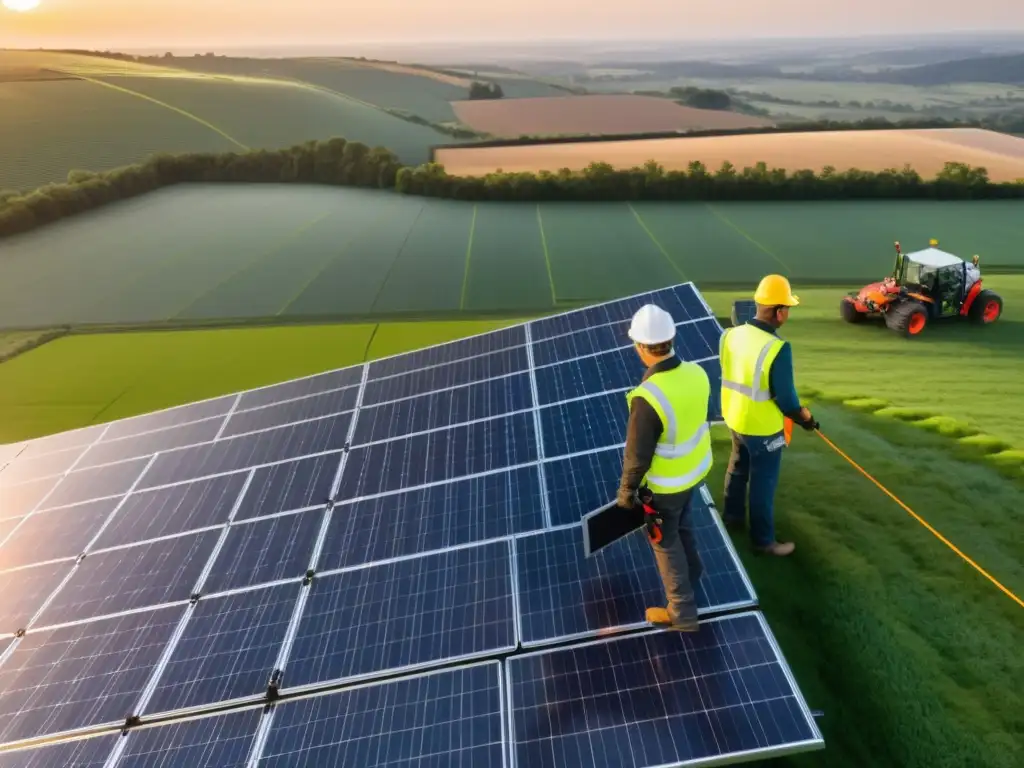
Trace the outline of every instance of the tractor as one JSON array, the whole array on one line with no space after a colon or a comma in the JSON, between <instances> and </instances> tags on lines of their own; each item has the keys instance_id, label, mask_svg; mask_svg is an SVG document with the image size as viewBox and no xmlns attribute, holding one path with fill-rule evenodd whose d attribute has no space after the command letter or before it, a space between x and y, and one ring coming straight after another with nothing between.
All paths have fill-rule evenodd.
<instances>
[{"instance_id":1,"label":"tractor","mask_svg":"<svg viewBox=\"0 0 1024 768\"><path fill-rule=\"evenodd\" d=\"M929 248L911 253L903 253L899 242L895 242L896 258L893 273L881 281L867 285L858 292L853 292L841 299L840 310L843 319L851 323L861 322L868 318L884 318L887 327L907 337L917 337L933 321L951 318L965 318L977 324L991 324L1002 314L1002 300L999 295L983 288L978 263L980 257L974 256L970 264L951 254L938 249L938 240L931 240Z\"/></svg>"}]
</instances>

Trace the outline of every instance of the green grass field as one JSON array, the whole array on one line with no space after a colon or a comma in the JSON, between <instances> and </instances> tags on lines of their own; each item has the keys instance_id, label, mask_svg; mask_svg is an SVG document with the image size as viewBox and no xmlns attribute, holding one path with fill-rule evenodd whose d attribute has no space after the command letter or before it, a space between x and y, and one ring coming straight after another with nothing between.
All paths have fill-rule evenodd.
<instances>
[{"instance_id":1,"label":"green grass field","mask_svg":"<svg viewBox=\"0 0 1024 768\"><path fill-rule=\"evenodd\" d=\"M0 327L11 329L59 325L212 321L239 318L375 318L548 311L569 304L603 300L693 279L704 289L751 285L768 272L782 272L803 285L856 286L891 269L893 239L901 239L908 249L923 247L932 236L955 253L981 255L986 270L1024 269L1024 252L1019 249L1024 207L1019 201L950 203L920 202L793 203L479 204L399 196L394 193L320 187L201 185L168 189L4 241L0 269Z\"/></svg>"},{"instance_id":2,"label":"green grass field","mask_svg":"<svg viewBox=\"0 0 1024 768\"><path fill-rule=\"evenodd\" d=\"M1021 611L815 438L798 431L784 465L777 515L779 534L799 544L792 559L768 561L750 556L741 535L735 539L773 628L812 708L823 710L826 751L769 763L780 766L940 768L1011 768L1020 764L1024 724L1019 645ZM0 365L0 441L13 441L295 377L506 325L509 320L489 322L407 323L66 336ZM865 415L829 402L810 402L826 434L1014 592L1024 593L1024 529L1019 514L1022 484L958 448L952 439L888 418ZM924 342L937 368L944 350L948 375L933 368L915 384L901 384L894 372L909 343L825 320L827 291L810 290L785 333L795 343L799 382L822 385L844 367L892 399L942 393L969 415L972 403L994 409L1021 398L1007 387L1022 386L1020 346L992 347L970 379L957 365L969 342ZM727 457L725 434L715 430L716 467L708 481L718 499ZM732 293L709 293L708 300L716 310L727 309ZM1024 294L1021 279L1004 277L999 290ZM1001 380L999 392L973 388L984 380ZM859 350L836 340L854 331ZM1019 302L1011 323L1023 319Z\"/></svg>"},{"instance_id":3,"label":"green grass field","mask_svg":"<svg viewBox=\"0 0 1024 768\"><path fill-rule=\"evenodd\" d=\"M455 121L447 101L435 93L439 86L449 96L463 91L428 78L359 68L356 78L331 78L338 66L328 63L293 71L281 63L281 71L214 74L66 54L0 51L0 188L28 189L45 183L63 181L71 169L103 170L140 161L155 152L220 152L250 148L278 148L310 140L338 136L393 150L409 165L427 161L431 145L455 141L450 135L399 118L381 109L398 105L416 115L430 105L441 105L425 117L436 122ZM70 79L36 80L13 74L28 69L63 75ZM372 89L409 96L368 103L362 96Z\"/></svg>"}]
</instances>

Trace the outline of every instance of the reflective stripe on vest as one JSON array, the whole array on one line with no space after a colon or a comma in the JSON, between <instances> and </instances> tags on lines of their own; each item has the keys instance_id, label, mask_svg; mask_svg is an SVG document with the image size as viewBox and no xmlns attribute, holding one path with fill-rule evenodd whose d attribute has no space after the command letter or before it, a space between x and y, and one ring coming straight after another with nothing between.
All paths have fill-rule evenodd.
<instances>
[{"instance_id":1,"label":"reflective stripe on vest","mask_svg":"<svg viewBox=\"0 0 1024 768\"><path fill-rule=\"evenodd\" d=\"M777 340L773 339L765 343L756 360L753 375L753 386L749 386L739 382L723 379L722 386L727 389L734 391L756 402L766 402L772 399L770 390L760 388L760 384L764 371L765 362Z\"/></svg>"},{"instance_id":2,"label":"reflective stripe on vest","mask_svg":"<svg viewBox=\"0 0 1024 768\"><path fill-rule=\"evenodd\" d=\"M648 380L640 385L637 389L642 389L656 399L661 407L666 422L663 426L663 433L656 447L655 455L664 458L676 458L686 455L696 449L705 435L709 433L708 423L704 422L695 432L680 443L677 433L677 420L674 408L662 389L653 380Z\"/></svg>"},{"instance_id":3,"label":"reflective stripe on vest","mask_svg":"<svg viewBox=\"0 0 1024 768\"><path fill-rule=\"evenodd\" d=\"M771 394L768 373L784 342L773 334L751 325L747 324L729 329L723 334L720 349L720 359L722 370L722 415L727 425L737 433L755 436L767 436L783 431L784 419Z\"/></svg>"},{"instance_id":4,"label":"reflective stripe on vest","mask_svg":"<svg viewBox=\"0 0 1024 768\"><path fill-rule=\"evenodd\" d=\"M675 493L685 491L699 482L709 473L713 460L709 427L706 420L710 385L706 372L698 365L691 363L682 363L676 368L656 374L627 394L627 404L635 397L641 397L654 408L662 424L662 430L644 483L655 493Z\"/></svg>"}]
</instances>

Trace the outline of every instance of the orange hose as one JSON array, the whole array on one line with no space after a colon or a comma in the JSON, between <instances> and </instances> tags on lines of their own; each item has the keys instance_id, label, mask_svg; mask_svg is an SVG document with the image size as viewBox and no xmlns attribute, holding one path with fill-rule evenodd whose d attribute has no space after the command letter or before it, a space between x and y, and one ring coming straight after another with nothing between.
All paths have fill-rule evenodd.
<instances>
[{"instance_id":1,"label":"orange hose","mask_svg":"<svg viewBox=\"0 0 1024 768\"><path fill-rule=\"evenodd\" d=\"M815 430L819 437L834 451L845 460L887 496L974 569L987 579L1006 595L1024 609L1024 601L996 579L962 551L884 486L837 446L819 430Z\"/></svg>"}]
</instances>

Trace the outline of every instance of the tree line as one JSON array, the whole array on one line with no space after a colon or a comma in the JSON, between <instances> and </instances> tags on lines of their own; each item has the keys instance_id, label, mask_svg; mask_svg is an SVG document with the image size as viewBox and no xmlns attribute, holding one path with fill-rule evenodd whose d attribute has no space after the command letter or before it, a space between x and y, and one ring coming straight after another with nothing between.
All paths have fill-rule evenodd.
<instances>
[{"instance_id":1,"label":"tree line","mask_svg":"<svg viewBox=\"0 0 1024 768\"><path fill-rule=\"evenodd\" d=\"M986 169L950 161L935 178L926 179L909 166L877 172L827 167L821 171L771 168L764 163L740 169L727 162L714 171L695 161L685 170L669 171L653 159L640 167L619 170L606 163L595 163L584 169L534 173L494 173L479 177L450 176L440 164L432 163L405 168L394 153L386 149L336 138L325 141L310 141L286 149L217 154L201 153L155 155L146 162L105 172L71 171L65 184L51 184L29 192L0 191L0 237L24 232L88 210L180 183L297 183L385 189L404 194L472 201L719 200L908 199L961 199L1024 198L1024 178L1013 182L992 182Z\"/></svg>"}]
</instances>

